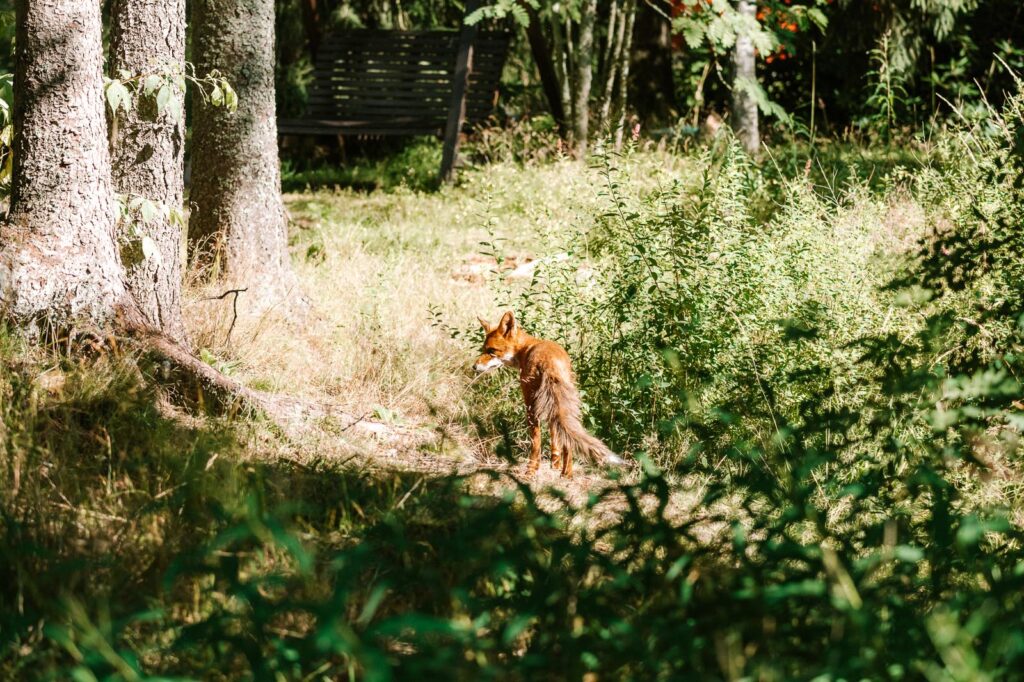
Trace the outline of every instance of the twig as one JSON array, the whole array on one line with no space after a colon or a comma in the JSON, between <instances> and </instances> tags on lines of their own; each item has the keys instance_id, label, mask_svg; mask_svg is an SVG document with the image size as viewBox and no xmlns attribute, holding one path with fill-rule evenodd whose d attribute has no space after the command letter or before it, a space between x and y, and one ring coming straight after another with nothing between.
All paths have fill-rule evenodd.
<instances>
[{"instance_id":1,"label":"twig","mask_svg":"<svg viewBox=\"0 0 1024 682\"><path fill-rule=\"evenodd\" d=\"M351 422L348 425L341 429L340 433L344 433L358 424L364 421L372 412L365 412L364 414Z\"/></svg>"},{"instance_id":2,"label":"twig","mask_svg":"<svg viewBox=\"0 0 1024 682\"><path fill-rule=\"evenodd\" d=\"M238 318L237 307L237 303L239 294L248 290L246 286L246 288L230 289L218 296L208 297L202 300L222 300L229 295L234 295L233 304L233 318L225 339L225 345L229 342L231 334Z\"/></svg>"},{"instance_id":3,"label":"twig","mask_svg":"<svg viewBox=\"0 0 1024 682\"><path fill-rule=\"evenodd\" d=\"M404 504L411 495L423 482L425 477L420 477L410 488L398 502L393 509L402 509L404 506Z\"/></svg>"}]
</instances>

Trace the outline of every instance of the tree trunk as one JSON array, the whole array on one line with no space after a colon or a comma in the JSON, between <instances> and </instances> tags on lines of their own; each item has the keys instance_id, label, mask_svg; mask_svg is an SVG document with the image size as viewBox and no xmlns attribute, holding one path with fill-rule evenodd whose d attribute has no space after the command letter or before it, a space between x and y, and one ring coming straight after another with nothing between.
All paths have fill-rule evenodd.
<instances>
[{"instance_id":1,"label":"tree trunk","mask_svg":"<svg viewBox=\"0 0 1024 682\"><path fill-rule=\"evenodd\" d=\"M286 216L280 193L280 175L275 114L274 69L274 0L195 0L192 4L193 56L198 74L218 70L237 91L238 109L233 113L197 97L194 114L192 177L190 200L192 210L189 223L190 246L211 277L222 278L231 286L247 287L248 312L258 312L285 301L302 301L289 259Z\"/></svg>"},{"instance_id":2,"label":"tree trunk","mask_svg":"<svg viewBox=\"0 0 1024 682\"><path fill-rule=\"evenodd\" d=\"M647 2L640 2L637 11L631 62L631 69L634 75L631 84L633 105L643 125L650 126L655 123L674 123L673 119L676 115L674 85L672 66L671 22L667 15L670 10L668 3L660 3L657 7Z\"/></svg>"},{"instance_id":3,"label":"tree trunk","mask_svg":"<svg viewBox=\"0 0 1024 682\"><path fill-rule=\"evenodd\" d=\"M735 75L733 85L732 124L738 138L746 151L752 155L757 155L760 145L757 103L752 91L757 82L754 46L748 33L744 30L738 34L733 53ZM738 0L737 11L750 22L756 22L756 3L752 0Z\"/></svg>"},{"instance_id":4,"label":"tree trunk","mask_svg":"<svg viewBox=\"0 0 1024 682\"><path fill-rule=\"evenodd\" d=\"M568 132L565 112L561 96L561 87L552 53L544 34L540 18L535 9L526 4L529 20L526 31L532 54L540 75L542 87L553 118L558 128L560 136L566 137Z\"/></svg>"},{"instance_id":5,"label":"tree trunk","mask_svg":"<svg viewBox=\"0 0 1024 682\"><path fill-rule=\"evenodd\" d=\"M627 9L625 2L621 10L617 2L613 1L609 8L607 37L602 64L601 74L598 80L600 90L598 106L598 129L601 134L606 134L614 95L614 88L619 70L620 59L622 52L625 28L627 21L626 13Z\"/></svg>"},{"instance_id":6,"label":"tree trunk","mask_svg":"<svg viewBox=\"0 0 1024 682\"><path fill-rule=\"evenodd\" d=\"M570 47L563 33L563 27L558 14L553 14L550 21L551 34L554 53L554 64L560 87L559 95L562 103L563 115L574 120L572 113L573 105L571 96L572 74L569 61ZM570 26L567 19L565 26Z\"/></svg>"},{"instance_id":7,"label":"tree trunk","mask_svg":"<svg viewBox=\"0 0 1024 682\"><path fill-rule=\"evenodd\" d=\"M59 330L80 322L102 323L110 318L126 296L114 234L116 210L112 184L102 81L103 57L100 3L77 0L17 0L16 5L16 59L12 195L9 218L0 228L0 308L6 315L28 326L44 325Z\"/></svg>"},{"instance_id":8,"label":"tree trunk","mask_svg":"<svg viewBox=\"0 0 1024 682\"><path fill-rule=\"evenodd\" d=\"M322 37L321 18L317 0L300 0L304 29L313 63L316 63L318 53Z\"/></svg>"},{"instance_id":9,"label":"tree trunk","mask_svg":"<svg viewBox=\"0 0 1024 682\"><path fill-rule=\"evenodd\" d=\"M103 94L103 62L101 4L85 0L18 0L15 8L16 42L14 166L10 217L0 227L0 312L34 332L59 333L81 325L123 332L171 369L177 383L188 382L209 395L220 409L238 407L264 412L284 428L310 415L315 418L326 411L322 408L249 389L200 361L180 343L147 321L127 290L116 245L115 224L116 214Z\"/></svg>"},{"instance_id":10,"label":"tree trunk","mask_svg":"<svg viewBox=\"0 0 1024 682\"><path fill-rule=\"evenodd\" d=\"M637 17L636 3L631 0L627 0L626 6L627 20L624 33L625 39L620 57L620 62L618 89L615 105L616 109L619 113L619 119L615 131L615 150L621 150L623 143L623 138L626 125L628 102L628 94L630 78L631 47L636 15Z\"/></svg>"},{"instance_id":11,"label":"tree trunk","mask_svg":"<svg viewBox=\"0 0 1024 682\"><path fill-rule=\"evenodd\" d=\"M183 199L184 148L185 134L183 116L174 113L183 111L185 93L171 85L172 101L162 112L158 111L153 96L140 96L129 112L118 111L112 150L114 189L126 199L141 197L168 207L177 217L164 214L145 223L140 215L127 214L120 241L133 247L122 248L127 286L143 314L153 326L178 339L185 337L181 308L183 230L180 215ZM111 46L111 72L116 77L124 70L134 75L182 71L185 59L185 0L114 0L112 7ZM130 234L134 228L156 244L156 255L145 257L137 234Z\"/></svg>"},{"instance_id":12,"label":"tree trunk","mask_svg":"<svg viewBox=\"0 0 1024 682\"><path fill-rule=\"evenodd\" d=\"M586 155L589 136L590 108L589 107L593 72L594 32L597 12L597 0L587 0L581 11L578 46L575 56L576 71L573 112L574 122L574 142L576 155L581 158Z\"/></svg>"}]
</instances>

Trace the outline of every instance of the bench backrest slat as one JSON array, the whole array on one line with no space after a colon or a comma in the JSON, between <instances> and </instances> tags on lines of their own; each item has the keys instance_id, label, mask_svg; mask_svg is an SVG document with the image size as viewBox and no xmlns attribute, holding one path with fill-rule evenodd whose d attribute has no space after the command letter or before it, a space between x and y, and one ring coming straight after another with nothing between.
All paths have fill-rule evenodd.
<instances>
[{"instance_id":1,"label":"bench backrest slat","mask_svg":"<svg viewBox=\"0 0 1024 682\"><path fill-rule=\"evenodd\" d=\"M459 36L457 31L410 31L356 30L330 34L320 48L313 80L309 90L307 119L352 122L352 128L399 129L404 125L420 130L443 127L449 113L456 55ZM466 123L472 125L485 120L493 109L497 89L510 40L509 34L500 32L480 32L474 43L473 69L470 75L466 103Z\"/></svg>"}]
</instances>

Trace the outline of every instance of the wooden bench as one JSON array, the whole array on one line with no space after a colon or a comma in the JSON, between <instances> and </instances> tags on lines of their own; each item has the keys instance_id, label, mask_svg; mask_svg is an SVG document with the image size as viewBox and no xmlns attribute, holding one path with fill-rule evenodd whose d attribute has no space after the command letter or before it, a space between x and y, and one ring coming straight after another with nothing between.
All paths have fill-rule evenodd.
<instances>
[{"instance_id":1,"label":"wooden bench","mask_svg":"<svg viewBox=\"0 0 1024 682\"><path fill-rule=\"evenodd\" d=\"M481 124L491 115L497 100L497 90L510 42L510 33L465 26L460 30L397 31L393 30L352 30L328 35L319 48L306 113L302 118L279 120L279 134L316 135L443 135L445 140L441 177L446 180L451 177L460 132L466 127Z\"/></svg>"}]
</instances>

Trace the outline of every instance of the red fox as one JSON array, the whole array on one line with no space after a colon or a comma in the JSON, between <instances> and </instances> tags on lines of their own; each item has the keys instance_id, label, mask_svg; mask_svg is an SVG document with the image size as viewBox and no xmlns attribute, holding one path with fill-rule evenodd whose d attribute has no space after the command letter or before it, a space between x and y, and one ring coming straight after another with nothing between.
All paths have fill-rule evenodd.
<instances>
[{"instance_id":1,"label":"red fox","mask_svg":"<svg viewBox=\"0 0 1024 682\"><path fill-rule=\"evenodd\" d=\"M573 469L573 452L578 451L605 465L622 465L625 461L598 439L587 432L581 423L580 398L574 383L570 359L566 351L557 343L532 337L520 328L512 311L507 311L495 326L479 318L485 333L483 353L472 366L479 373L505 366L519 367L520 384L526 406L531 448L527 474L532 476L539 467L541 451L541 422L549 425L552 468L561 469L562 477L571 478Z\"/></svg>"}]
</instances>

